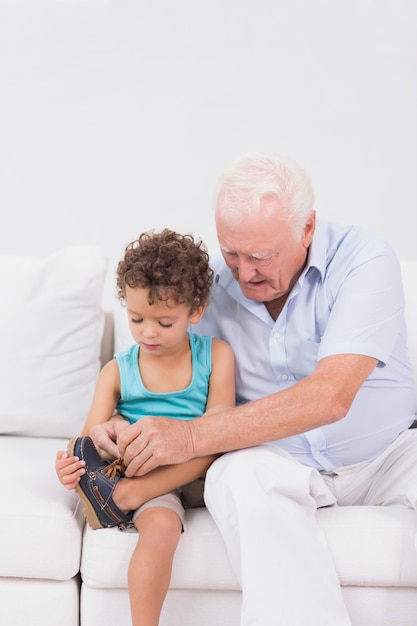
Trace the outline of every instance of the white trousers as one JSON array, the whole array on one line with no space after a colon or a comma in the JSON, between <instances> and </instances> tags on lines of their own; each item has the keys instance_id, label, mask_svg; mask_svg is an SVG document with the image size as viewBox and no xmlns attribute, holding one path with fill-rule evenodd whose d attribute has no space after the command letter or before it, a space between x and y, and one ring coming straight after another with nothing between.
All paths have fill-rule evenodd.
<instances>
[{"instance_id":1,"label":"white trousers","mask_svg":"<svg viewBox=\"0 0 417 626\"><path fill-rule=\"evenodd\" d=\"M267 444L226 454L218 459L209 470L206 479L205 502L225 541L231 563L242 588L242 607L241 626L347 626L351 624L342 596L339 582L327 541L315 518L316 508L336 504L342 505L361 504L389 505L394 504L417 509L417 429L404 432L378 459L342 468L336 472L323 474L312 468L300 464L274 444Z\"/></svg>"}]
</instances>

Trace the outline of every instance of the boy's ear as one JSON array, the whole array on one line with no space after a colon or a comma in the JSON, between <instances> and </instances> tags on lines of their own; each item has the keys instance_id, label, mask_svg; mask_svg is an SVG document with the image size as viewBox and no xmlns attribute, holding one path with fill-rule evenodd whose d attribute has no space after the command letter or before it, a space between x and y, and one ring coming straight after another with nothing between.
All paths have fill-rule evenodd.
<instances>
[{"instance_id":1,"label":"boy's ear","mask_svg":"<svg viewBox=\"0 0 417 626\"><path fill-rule=\"evenodd\" d=\"M206 305L202 305L202 306L195 310L190 316L190 323L196 324L201 318L202 317L206 307Z\"/></svg>"}]
</instances>

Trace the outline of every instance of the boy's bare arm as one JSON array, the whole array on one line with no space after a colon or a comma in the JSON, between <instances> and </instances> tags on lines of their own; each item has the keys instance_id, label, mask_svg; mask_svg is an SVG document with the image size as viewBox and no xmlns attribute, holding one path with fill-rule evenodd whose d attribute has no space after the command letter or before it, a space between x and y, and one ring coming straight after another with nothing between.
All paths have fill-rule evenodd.
<instances>
[{"instance_id":1,"label":"boy's bare arm","mask_svg":"<svg viewBox=\"0 0 417 626\"><path fill-rule=\"evenodd\" d=\"M119 481L117 493L117 506L123 510L133 510L150 500L187 484L205 475L206 471L217 457L216 455L211 455L192 459L184 463L173 465L162 466L141 477L133 477L128 479Z\"/></svg>"},{"instance_id":2,"label":"boy's bare arm","mask_svg":"<svg viewBox=\"0 0 417 626\"><path fill-rule=\"evenodd\" d=\"M120 455L116 443L118 434L127 424L121 416L110 423L120 394L120 382L117 364L114 360L105 365L98 378L95 389L92 404L81 434L82 436L87 435L99 424L108 424L107 435L107 444L102 458L113 459ZM67 452L62 450L57 452L55 467L57 475L61 483L69 490L74 489L84 472L84 462L73 456L69 457Z\"/></svg>"}]
</instances>

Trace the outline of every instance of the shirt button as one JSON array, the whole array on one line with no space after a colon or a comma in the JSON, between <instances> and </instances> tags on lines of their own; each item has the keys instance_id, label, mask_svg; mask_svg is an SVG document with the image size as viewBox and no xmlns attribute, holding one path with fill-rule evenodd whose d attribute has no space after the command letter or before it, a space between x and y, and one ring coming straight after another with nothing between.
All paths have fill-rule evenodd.
<instances>
[{"instance_id":1,"label":"shirt button","mask_svg":"<svg viewBox=\"0 0 417 626\"><path fill-rule=\"evenodd\" d=\"M278 339L280 338L280 334L277 332L275 332L273 336L274 336L274 339Z\"/></svg>"},{"instance_id":2,"label":"shirt button","mask_svg":"<svg viewBox=\"0 0 417 626\"><path fill-rule=\"evenodd\" d=\"M281 376L282 381L283 379L285 382L288 378L288 375L284 374Z\"/></svg>"},{"instance_id":3,"label":"shirt button","mask_svg":"<svg viewBox=\"0 0 417 626\"><path fill-rule=\"evenodd\" d=\"M313 452L313 456L317 458L318 458L322 455L321 454L320 450L316 450Z\"/></svg>"}]
</instances>

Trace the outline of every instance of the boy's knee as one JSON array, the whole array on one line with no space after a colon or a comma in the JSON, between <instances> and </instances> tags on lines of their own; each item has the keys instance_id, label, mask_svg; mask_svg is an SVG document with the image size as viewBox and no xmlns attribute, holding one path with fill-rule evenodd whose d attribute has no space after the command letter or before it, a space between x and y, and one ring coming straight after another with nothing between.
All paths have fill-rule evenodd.
<instances>
[{"instance_id":1,"label":"boy's knee","mask_svg":"<svg viewBox=\"0 0 417 626\"><path fill-rule=\"evenodd\" d=\"M137 519L137 528L140 535L148 541L152 540L161 547L165 542L170 543L173 541L177 541L181 533L182 527L181 521L175 512L167 508L160 507L143 511Z\"/></svg>"}]
</instances>

